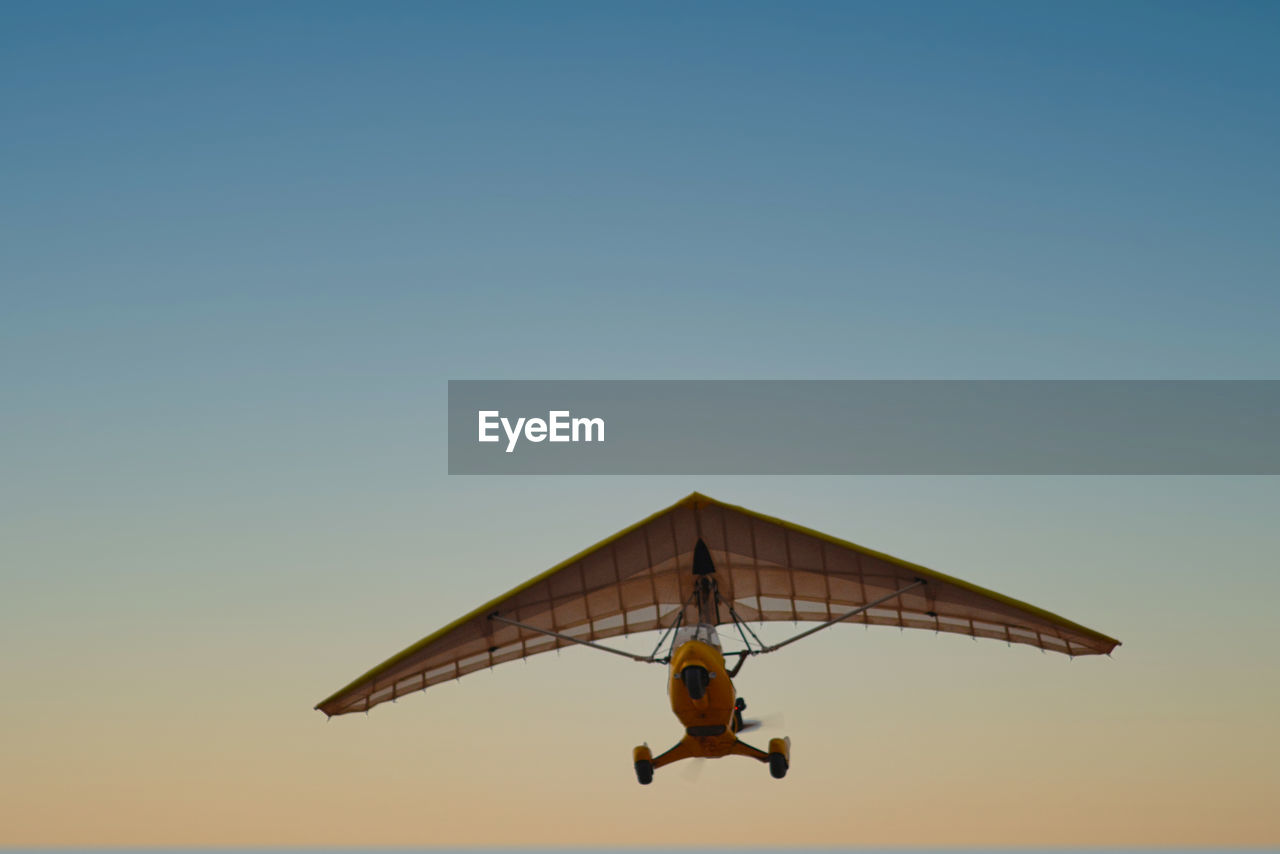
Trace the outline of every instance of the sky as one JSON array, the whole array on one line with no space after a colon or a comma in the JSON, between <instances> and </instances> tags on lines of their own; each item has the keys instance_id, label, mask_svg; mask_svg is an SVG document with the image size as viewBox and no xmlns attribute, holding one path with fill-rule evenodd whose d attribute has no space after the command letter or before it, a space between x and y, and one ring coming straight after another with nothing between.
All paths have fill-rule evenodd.
<instances>
[{"instance_id":1,"label":"sky","mask_svg":"<svg viewBox=\"0 0 1280 854\"><path fill-rule=\"evenodd\" d=\"M115 4L9 2L0 6L0 759L0 845L1280 845L1280 650L1273 634L1280 484L1252 477L451 477L446 473L445 408L448 379L1024 379L1275 379L1279 369L1280 10L1267 3ZM1069 659L962 638L840 627L747 666L737 684L773 733L793 738L793 771L778 783L759 766L725 760L635 785L630 747L677 740L660 673L578 649L497 668L359 716L328 721L311 706L371 666L473 607L693 490L843 537L1034 603L1124 641L1112 659Z\"/></svg>"}]
</instances>

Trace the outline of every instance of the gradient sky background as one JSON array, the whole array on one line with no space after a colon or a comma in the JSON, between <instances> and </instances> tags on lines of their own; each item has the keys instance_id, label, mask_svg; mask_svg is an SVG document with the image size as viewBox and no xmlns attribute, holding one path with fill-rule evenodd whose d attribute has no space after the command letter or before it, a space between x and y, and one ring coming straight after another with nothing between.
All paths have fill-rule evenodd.
<instances>
[{"instance_id":1,"label":"gradient sky background","mask_svg":"<svg viewBox=\"0 0 1280 854\"><path fill-rule=\"evenodd\" d=\"M1275 632L1280 484L1270 478L450 478L444 473L447 378L1275 378L1280 372L1280 51L1280 7L1270 3L1050 4L4 4L0 9L0 686L0 844L1280 844L1280 649ZM1046 607L1125 641L1113 659L1068 659L961 638L840 627L746 667L738 683L756 713L784 713L795 763L782 784L753 763L707 763L695 785L678 765L641 790L630 769L630 747L676 741L661 674L580 649L498 668L361 716L327 721L311 705L370 666L486 599L694 489L913 560Z\"/></svg>"}]
</instances>

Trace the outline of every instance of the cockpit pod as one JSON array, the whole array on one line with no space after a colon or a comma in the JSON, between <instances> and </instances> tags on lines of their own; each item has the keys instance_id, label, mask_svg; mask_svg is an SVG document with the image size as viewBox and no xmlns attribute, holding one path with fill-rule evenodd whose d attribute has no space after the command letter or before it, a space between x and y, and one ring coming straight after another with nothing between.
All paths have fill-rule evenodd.
<instances>
[{"instance_id":1,"label":"cockpit pod","mask_svg":"<svg viewBox=\"0 0 1280 854\"><path fill-rule=\"evenodd\" d=\"M711 681L724 667L724 658L718 634L714 626L707 624L681 628L675 634L675 648L684 653L672 659L671 666L672 679L668 686L668 693L677 685L683 685L690 699L697 701L704 700Z\"/></svg>"}]
</instances>

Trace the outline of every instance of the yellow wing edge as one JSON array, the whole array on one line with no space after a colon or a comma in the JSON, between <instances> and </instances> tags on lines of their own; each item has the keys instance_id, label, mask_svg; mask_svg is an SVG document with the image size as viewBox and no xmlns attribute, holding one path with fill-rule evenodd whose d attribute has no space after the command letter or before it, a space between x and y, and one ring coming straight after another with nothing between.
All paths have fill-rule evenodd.
<instances>
[{"instance_id":1,"label":"yellow wing edge","mask_svg":"<svg viewBox=\"0 0 1280 854\"><path fill-rule=\"evenodd\" d=\"M698 499L719 503L695 492L600 541L586 548L539 574L480 606L429 635L376 666L316 705L317 710L355 689L387 669L402 662L446 634L471 620L492 610L504 601L544 580L552 575L673 510Z\"/></svg>"},{"instance_id":2,"label":"yellow wing edge","mask_svg":"<svg viewBox=\"0 0 1280 854\"><path fill-rule=\"evenodd\" d=\"M1080 632L1112 646L1121 646L1120 641L1036 606L963 580L804 526L764 514L736 505L727 504L696 493L683 500L701 500L730 509L839 546L844 547L910 570L915 573L949 583L978 594L989 597L1004 604L1025 610L1037 616Z\"/></svg>"}]
</instances>

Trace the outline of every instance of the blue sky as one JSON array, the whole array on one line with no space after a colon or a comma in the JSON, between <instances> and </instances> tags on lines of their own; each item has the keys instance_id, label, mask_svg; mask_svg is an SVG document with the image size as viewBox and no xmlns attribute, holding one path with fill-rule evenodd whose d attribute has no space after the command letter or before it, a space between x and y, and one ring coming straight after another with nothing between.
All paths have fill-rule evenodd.
<instances>
[{"instance_id":1,"label":"blue sky","mask_svg":"<svg viewBox=\"0 0 1280 854\"><path fill-rule=\"evenodd\" d=\"M257 775L278 793L306 792L307 757L360 752L353 727L310 731L310 704L373 663L505 588L694 489L866 544L1015 595L1122 638L1130 669L1065 671L1088 682L1089 708L1056 705L1064 720L1089 722L1116 745L1116 786L1132 792L1156 757L1171 788L1075 841L1274 843L1280 834L1266 804L1280 782L1249 747L1214 752L1214 733L1274 730L1276 656L1264 604L1275 599L1275 479L450 478L445 475L445 381L461 378L1276 378L1280 364L1280 51L1280 6L1264 3L355 4L285 3L7 3L0 7L0 468L0 641L21 653L0 663L7 684L40 685L41 701L5 710L7 733L45 733L3 745L29 787L7 793L15 842L259 842L253 801L232 807L243 835L199 834L178 805L171 836L129 812L79 815L83 837L52 836L38 805L92 800L113 765L112 736L91 728L83 691L144 731L231 719L271 767ZM339 803L297 794L296 816L282 805L279 842L364 840ZM1208 725L1175 734L1189 754L1123 755L1164 712ZM1235 791L1184 788L1216 773L1249 783L1230 834L1194 808ZM120 686L149 686L157 673L204 706L166 696L138 713ZM1047 842L1059 816L1047 797L1013 841ZM975 826L950 841L984 844L990 816L975 806ZM1134 729L1106 723L1107 698L1119 692ZM930 659L921 646L920 673L946 679L957 658ZM137 772L161 789L176 772L157 759ZM37 778L56 753L74 773L46 785ZM563 709L532 710L530 720L553 731ZM1016 684L1034 692L1044 674L1037 659ZM1221 686L1224 712L1194 691ZM894 843L892 828L869 828L869 839ZM409 808L385 826L412 827ZM818 657L842 661L836 639Z\"/></svg>"},{"instance_id":2,"label":"blue sky","mask_svg":"<svg viewBox=\"0 0 1280 854\"><path fill-rule=\"evenodd\" d=\"M1274 153L1280 134L1280 60L1272 49L1280 15L1271 4L718 4L678 5L468 4L120 4L6 5L0 210L6 246L1 374L10 408L11 463L40 483L39 465L93 467L124 457L227 468L217 452L312 456L370 435L402 457L440 450L446 378L1119 378L1270 378L1276 376L1280 206Z\"/></svg>"},{"instance_id":3,"label":"blue sky","mask_svg":"<svg viewBox=\"0 0 1280 854\"><path fill-rule=\"evenodd\" d=\"M106 348L95 371L130 364L141 349L171 353L160 373L186 369L242 373L249 361L291 374L340 367L409 376L518 376L1271 377L1274 373L1277 106L1276 10L1267 4L1156 4L650 5L286 4L10 6L6 9L4 174L11 347L54 372L69 340Z\"/></svg>"}]
</instances>

